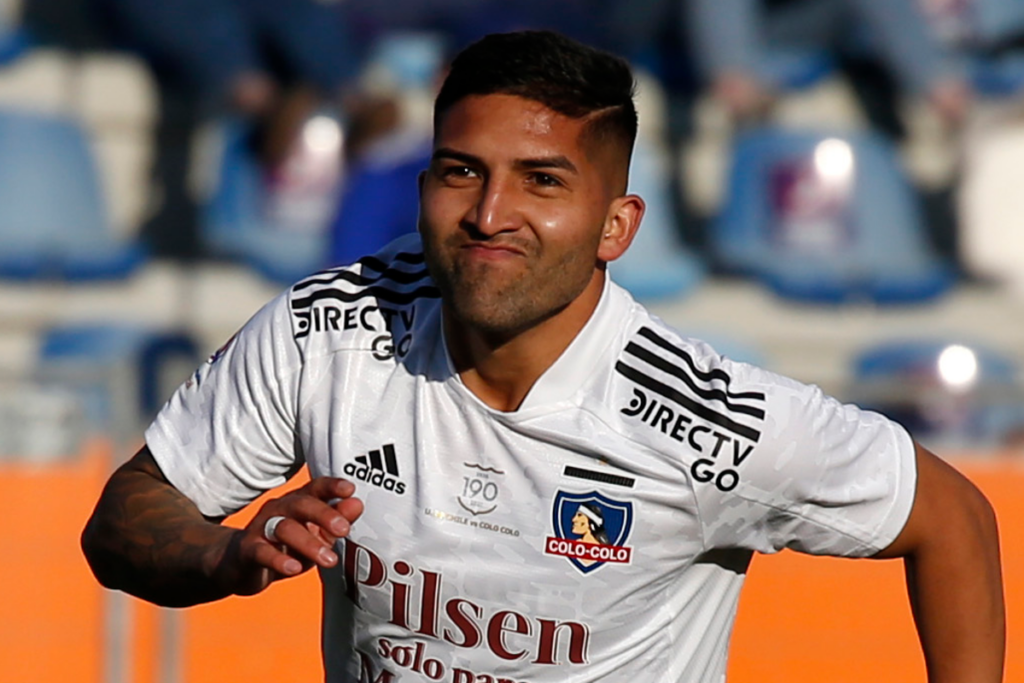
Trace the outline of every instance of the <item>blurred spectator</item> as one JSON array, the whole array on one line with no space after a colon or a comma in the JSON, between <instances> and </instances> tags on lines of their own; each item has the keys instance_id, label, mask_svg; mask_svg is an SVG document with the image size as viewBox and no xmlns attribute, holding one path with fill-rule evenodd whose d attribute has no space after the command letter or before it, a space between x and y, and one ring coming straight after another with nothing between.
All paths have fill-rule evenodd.
<instances>
[{"instance_id":1,"label":"blurred spectator","mask_svg":"<svg viewBox=\"0 0 1024 683\"><path fill-rule=\"evenodd\" d=\"M606 20L605 5L615 0L557 0L557 11L548 0L431 0L345 0L355 33L362 41L373 41L391 31L431 31L445 35L449 54L453 54L467 44L489 33L502 32L520 29L551 29L595 45L603 45L609 24Z\"/></svg>"},{"instance_id":2,"label":"blurred spectator","mask_svg":"<svg viewBox=\"0 0 1024 683\"><path fill-rule=\"evenodd\" d=\"M927 26L917 0L682 0L695 58L711 94L738 124L758 122L767 116L778 94L766 76L785 55L814 55L832 62L845 78L870 125L900 144L907 143L916 151L924 142L931 159L950 160L937 175L929 166L930 178L915 177L919 202L924 213L931 243L944 259L959 265L958 227L953 202L953 185L955 181L955 153L950 133L958 131L972 105L973 95L962 60L938 41ZM927 106L907 108L903 105L922 102Z\"/></svg>"},{"instance_id":3,"label":"blurred spectator","mask_svg":"<svg viewBox=\"0 0 1024 683\"><path fill-rule=\"evenodd\" d=\"M196 202L189 184L194 136L199 125L211 117L235 112L255 121L254 149L267 169L274 170L285 158L301 124L322 102L342 102L360 133L371 134L378 120L387 127L388 108L363 100L349 85L357 74L359 61L340 4L311 0L176 0L170 3L147 0L90 0L97 19L115 45L138 53L150 65L158 85L160 118L155 136L154 201L156 205L142 231L158 256L189 259L201 255Z\"/></svg>"},{"instance_id":4,"label":"blurred spectator","mask_svg":"<svg viewBox=\"0 0 1024 683\"><path fill-rule=\"evenodd\" d=\"M772 96L768 85L758 80L758 64L763 61L766 51L797 48L827 50L839 56L840 61L854 68L876 97L864 98L869 116L893 133L893 119L879 119L892 114L875 110L879 95L894 85L897 89L926 96L938 112L951 124L962 122L970 102L970 91L958 65L926 29L923 16L913 0L684 0L688 5L687 18L699 64L707 76L712 92L740 119L755 117L769 104ZM871 70L872 62L884 64L886 72L896 75L895 84L871 82L871 77L885 79L886 75Z\"/></svg>"}]
</instances>

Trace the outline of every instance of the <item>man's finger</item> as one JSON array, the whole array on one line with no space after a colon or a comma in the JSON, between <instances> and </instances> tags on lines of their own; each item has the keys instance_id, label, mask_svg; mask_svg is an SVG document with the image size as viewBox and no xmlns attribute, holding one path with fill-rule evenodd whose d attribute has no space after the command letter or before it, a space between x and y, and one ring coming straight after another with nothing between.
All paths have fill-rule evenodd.
<instances>
[{"instance_id":1,"label":"man's finger","mask_svg":"<svg viewBox=\"0 0 1024 683\"><path fill-rule=\"evenodd\" d=\"M308 521L306 524L307 529L313 536L317 538L326 546L333 549L335 543L339 540L338 537L316 524Z\"/></svg>"},{"instance_id":2,"label":"man's finger","mask_svg":"<svg viewBox=\"0 0 1024 683\"><path fill-rule=\"evenodd\" d=\"M337 502L333 507L350 523L354 523L361 515L364 509L364 505L361 499L355 498L347 498Z\"/></svg>"},{"instance_id":3,"label":"man's finger","mask_svg":"<svg viewBox=\"0 0 1024 683\"><path fill-rule=\"evenodd\" d=\"M285 519L277 527L275 535L281 544L287 547L296 560L303 558L321 567L333 567L338 561L337 554L325 545L321 539L311 533L305 524L293 519Z\"/></svg>"},{"instance_id":4,"label":"man's finger","mask_svg":"<svg viewBox=\"0 0 1024 683\"><path fill-rule=\"evenodd\" d=\"M347 498L353 495L356 488L353 483L345 479L334 477L317 477L309 482L305 487L309 493L320 500L327 501L336 498Z\"/></svg>"},{"instance_id":5,"label":"man's finger","mask_svg":"<svg viewBox=\"0 0 1024 683\"><path fill-rule=\"evenodd\" d=\"M270 570L282 576L294 576L300 574L303 570L302 564L299 560L284 553L269 543L258 543L253 550L253 561L257 564Z\"/></svg>"},{"instance_id":6,"label":"man's finger","mask_svg":"<svg viewBox=\"0 0 1024 683\"><path fill-rule=\"evenodd\" d=\"M283 511L278 513L303 523L313 523L320 527L327 533L337 538L349 534L350 524L343 514L323 500L306 495L296 495L281 499Z\"/></svg>"}]
</instances>

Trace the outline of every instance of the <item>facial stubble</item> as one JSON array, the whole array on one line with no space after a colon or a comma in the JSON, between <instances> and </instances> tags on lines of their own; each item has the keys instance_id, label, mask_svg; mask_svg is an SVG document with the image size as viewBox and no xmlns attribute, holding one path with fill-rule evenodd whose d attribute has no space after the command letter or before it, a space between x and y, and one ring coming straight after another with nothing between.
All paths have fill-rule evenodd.
<instances>
[{"instance_id":1,"label":"facial stubble","mask_svg":"<svg viewBox=\"0 0 1024 683\"><path fill-rule=\"evenodd\" d=\"M595 266L594 253L583 245L558 255L549 262L535 244L515 244L525 252L523 268L513 269L481 261L473 261L461 255L460 250L464 240L456 235L437 248L428 240L423 240L427 265L449 311L460 324L474 328L483 334L496 339L507 338L540 323L561 311L582 293L593 276Z\"/></svg>"}]
</instances>

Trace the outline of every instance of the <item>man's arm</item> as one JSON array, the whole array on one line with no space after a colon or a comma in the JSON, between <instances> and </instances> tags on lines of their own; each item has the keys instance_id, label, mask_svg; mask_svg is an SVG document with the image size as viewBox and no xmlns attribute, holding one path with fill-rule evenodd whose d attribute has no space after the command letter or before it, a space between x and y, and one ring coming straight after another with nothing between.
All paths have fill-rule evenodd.
<instances>
[{"instance_id":1,"label":"man's arm","mask_svg":"<svg viewBox=\"0 0 1024 683\"><path fill-rule=\"evenodd\" d=\"M1005 652L1005 612L1002 589L998 533L994 511L982 493L964 477L929 451L916 445L918 477L915 502L907 524L892 544L874 557L881 558L904 557L912 609L924 652L930 683L997 683L1002 680Z\"/></svg>"},{"instance_id":2,"label":"man's arm","mask_svg":"<svg viewBox=\"0 0 1024 683\"><path fill-rule=\"evenodd\" d=\"M205 518L195 505L168 481L145 446L133 458L116 470L108 481L82 535L82 549L97 579L106 587L123 590L138 597L164 606L186 606L215 600L234 594L256 594L276 579L300 574L314 566L333 567L339 559L331 549L336 539L345 536L362 511L362 502L352 496L355 486L342 479L320 477L287 495L266 502L244 529L233 529L219 525L220 520ZM272 543L262 535L266 520L279 515L286 518L274 532L278 542Z\"/></svg>"}]
</instances>

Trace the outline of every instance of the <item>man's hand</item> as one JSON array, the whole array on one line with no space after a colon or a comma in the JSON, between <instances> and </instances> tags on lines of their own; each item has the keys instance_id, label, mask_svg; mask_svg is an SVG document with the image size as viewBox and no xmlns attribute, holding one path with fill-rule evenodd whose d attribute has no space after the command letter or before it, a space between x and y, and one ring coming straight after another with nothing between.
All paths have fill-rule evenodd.
<instances>
[{"instance_id":1,"label":"man's hand","mask_svg":"<svg viewBox=\"0 0 1024 683\"><path fill-rule=\"evenodd\" d=\"M771 106L773 98L770 92L752 76L740 71L727 71L718 75L711 84L711 92L713 97L724 106L735 121L746 123L762 119L768 112Z\"/></svg>"},{"instance_id":2,"label":"man's hand","mask_svg":"<svg viewBox=\"0 0 1024 683\"><path fill-rule=\"evenodd\" d=\"M928 93L928 101L948 127L955 129L963 125L968 117L973 101L973 93L968 83L961 79L947 79L934 84Z\"/></svg>"},{"instance_id":3,"label":"man's hand","mask_svg":"<svg viewBox=\"0 0 1024 683\"><path fill-rule=\"evenodd\" d=\"M235 593L246 595L257 593L279 578L296 576L315 566L330 568L339 561L333 547L337 540L348 535L351 523L355 522L363 511L363 503L353 496L356 487L346 480L321 476L282 497L266 502L245 528L234 535L215 571L217 580ZM273 540L264 535L267 521L278 516L285 518L275 526Z\"/></svg>"},{"instance_id":4,"label":"man's hand","mask_svg":"<svg viewBox=\"0 0 1024 683\"><path fill-rule=\"evenodd\" d=\"M362 502L352 496L356 487L341 479L321 477L281 497L266 502L245 529L233 529L220 525L221 520L204 517L195 505L167 480L146 447L112 474L83 533L82 549L95 575L104 586L125 591L140 598L165 606L186 606L215 600L234 594L254 594L279 578L297 575L316 565L330 567L339 560L330 546L346 534L363 509ZM265 522L273 516L284 517L275 531L276 544L264 537Z\"/></svg>"}]
</instances>

